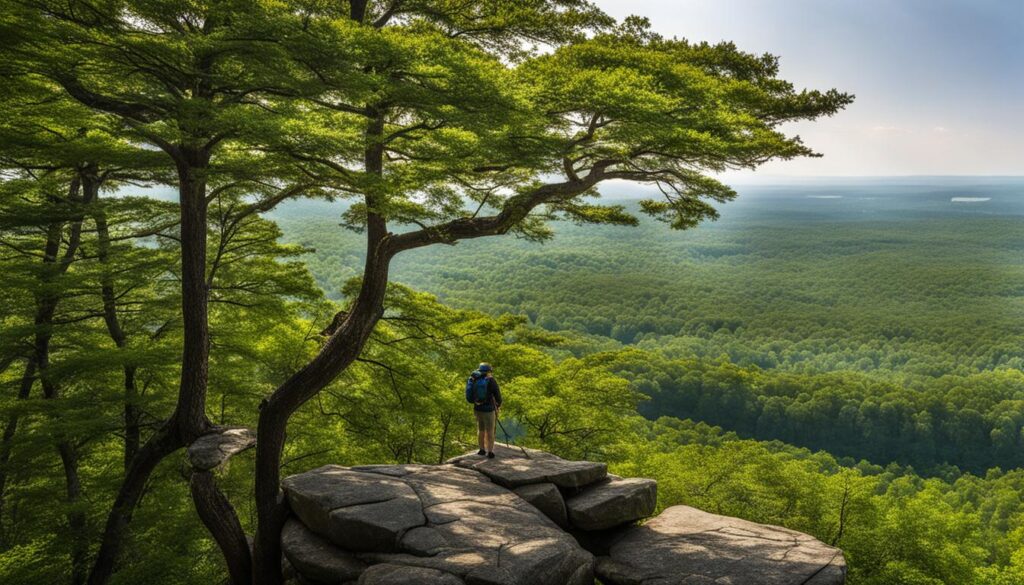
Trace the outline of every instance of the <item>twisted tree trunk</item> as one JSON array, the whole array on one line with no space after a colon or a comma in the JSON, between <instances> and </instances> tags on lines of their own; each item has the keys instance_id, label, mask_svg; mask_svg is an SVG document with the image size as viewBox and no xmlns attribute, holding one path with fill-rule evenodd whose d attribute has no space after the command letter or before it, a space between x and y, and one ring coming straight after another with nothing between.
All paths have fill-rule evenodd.
<instances>
[{"instance_id":1,"label":"twisted tree trunk","mask_svg":"<svg viewBox=\"0 0 1024 585\"><path fill-rule=\"evenodd\" d=\"M315 358L276 389L261 406L257 431L255 492L258 520L254 552L254 582L260 585L278 585L282 582L280 532L289 513L280 489L280 467L288 421L295 411L324 388L357 359L383 312L390 262L394 255L385 219L376 212L374 194L367 194L367 253L360 291L344 319L328 339ZM381 112L371 119L366 130L367 147L364 156L364 165L368 174L380 176L383 170L384 147L381 141L385 115Z\"/></svg>"},{"instance_id":2,"label":"twisted tree trunk","mask_svg":"<svg viewBox=\"0 0 1024 585\"><path fill-rule=\"evenodd\" d=\"M232 585L252 585L252 562L248 540L232 506L226 497L217 487L213 471L194 471L191 477L190 484L191 494L199 517L213 536L225 558Z\"/></svg>"},{"instance_id":3,"label":"twisted tree trunk","mask_svg":"<svg viewBox=\"0 0 1024 585\"><path fill-rule=\"evenodd\" d=\"M257 432L256 475L256 499L258 524L254 554L254 583L264 585L281 583L281 560L280 533L288 514L280 489L280 466L288 420L296 410L330 383L357 358L382 314L390 258L385 239L381 238L374 249L367 264L361 291L347 318L329 339L316 358L280 386L261 407Z\"/></svg>"},{"instance_id":4,"label":"twisted tree trunk","mask_svg":"<svg viewBox=\"0 0 1024 585\"><path fill-rule=\"evenodd\" d=\"M143 444L132 461L108 515L100 544L88 580L89 585L102 585L108 580L113 570L133 514L140 501L147 481L155 468L163 459L183 446L173 420L168 420Z\"/></svg>"}]
</instances>

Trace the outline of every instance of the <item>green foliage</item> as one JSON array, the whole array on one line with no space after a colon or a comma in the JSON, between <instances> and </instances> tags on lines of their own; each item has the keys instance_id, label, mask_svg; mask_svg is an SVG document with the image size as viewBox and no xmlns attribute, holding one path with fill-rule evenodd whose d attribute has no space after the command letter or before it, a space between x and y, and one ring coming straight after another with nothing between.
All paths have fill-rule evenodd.
<instances>
[{"instance_id":1,"label":"green foliage","mask_svg":"<svg viewBox=\"0 0 1024 585\"><path fill-rule=\"evenodd\" d=\"M712 511L785 526L810 533L843 549L850 567L849 582L858 584L915 583L980 583L983 575L1000 571L984 568L1003 542L977 508L988 504L987 497L967 487L966 483L986 484L988 489L1014 489L1022 479L1019 473L987 481L969 476L952 484L935 479L924 480L905 470L862 465L856 468L841 467L831 456L771 443L742 440L719 429L673 419L664 419L648 424L647 441L635 441L620 452L621 462L613 467L619 474L652 476L659 480L659 507L683 503ZM1013 515L1022 513L1018 501Z\"/></svg>"},{"instance_id":2,"label":"green foliage","mask_svg":"<svg viewBox=\"0 0 1024 585\"><path fill-rule=\"evenodd\" d=\"M88 538L95 537L120 480L127 446L125 412L129 404L139 412L138 427L145 433L173 410L180 364L180 299L178 295L176 206L144 198L120 197L88 201L67 192L70 173L53 173L34 180L30 175L4 182L0 193L2 261L6 271L4 312L3 353L12 357L0 371L0 406L6 431L17 420L18 432L3 441L4 460L0 466L6 480L0 536L0 574L9 582L60 582L71 571L66 552L72 537L67 518L75 511L83 513ZM241 202L225 197L217 200L220 222L210 231L209 262L210 289L215 309L211 311L212 355L218 367L210 383L220 422L249 421L261 395L258 391L295 368L295 348L303 345L304 321L322 311L322 298L302 264L292 261L303 250L276 242L280 233L274 225L253 215L238 214ZM181 583L207 582L222 570L220 554L197 519L176 459L155 476L149 497L160 505L143 506L138 541L132 544L138 564L130 563L118 577L124 583L152 580L155 575L178 575ZM27 362L37 355L40 336L50 340L44 379L60 394L40 397L37 383L23 396L20 391ZM90 497L72 500L66 495L65 470L54 464L58 442L74 436L80 491ZM40 322L40 306L56 298L52 318ZM135 382L129 394L122 371L131 367ZM179 565L182 558L198 559L186 574ZM80 244L74 254L65 252L78 231ZM56 262L47 262L54 241L60 242ZM117 320L120 342L109 331L110 318ZM111 313L105 312L105 287L110 287Z\"/></svg>"},{"instance_id":3,"label":"green foliage","mask_svg":"<svg viewBox=\"0 0 1024 585\"><path fill-rule=\"evenodd\" d=\"M942 473L942 466L948 463L979 474L992 467L1014 468L1022 466L1020 437L1024 377L1016 370L987 371L967 376L909 377L900 382L884 380L860 372L790 373L693 359L669 360L651 352L634 351L617 355L614 367L652 398L640 411L653 418L663 414L726 426L742 435L764 439L777 439L842 456L912 465L922 471Z\"/></svg>"},{"instance_id":4,"label":"green foliage","mask_svg":"<svg viewBox=\"0 0 1024 585\"><path fill-rule=\"evenodd\" d=\"M646 416L668 415L705 420L759 439L778 439L843 456L911 465L923 472L946 474L946 463L981 474L991 467L1014 468L1020 466L1022 408L1018 370L1024 363L1024 331L1011 316L1020 312L1015 292L1022 284L1015 244L1022 235L1017 221L1002 215L1020 213L1011 184L981 188L1007 202L987 213L958 212L948 201L961 187L796 187L787 192L762 188L728 207L732 213L721 222L670 238L658 225L643 221L638 228L583 228L567 223L556 224L557 238L542 247L521 241L475 242L435 251L419 251L396 263L396 279L433 292L454 306L526 315L535 325L574 336L574 355L631 344L647 351L620 367L651 400L640 408ZM327 226L337 208L305 206L281 209L276 216L288 239L317 249L306 261L329 296L335 288L337 266L358 262L347 235L332 234ZM824 192L846 199L812 199ZM312 213L327 218L310 222Z\"/></svg>"},{"instance_id":5,"label":"green foliage","mask_svg":"<svg viewBox=\"0 0 1024 585\"><path fill-rule=\"evenodd\" d=\"M510 406L502 411L515 419L526 437L548 449L576 459L600 458L604 455L602 447L629 428L631 418L635 417L637 404L642 397L624 378L614 375L598 360L580 360L569 358L556 364L548 362L542 375L534 377L523 376L516 379L514 384L505 386Z\"/></svg>"},{"instance_id":6,"label":"green foliage","mask_svg":"<svg viewBox=\"0 0 1024 585\"><path fill-rule=\"evenodd\" d=\"M1008 316L1018 310L1010 292L1019 286L1015 246L1021 234L1012 219L940 210L934 201L960 189L927 190L899 194L891 205L864 203L862 213L885 216L851 220L852 211L807 213L807 199L783 200L763 194L718 224L675 238L644 221L639 229L555 227L557 237L541 249L522 241L478 242L417 254L397 263L396 279L437 292L449 305L523 314L533 323L559 333L540 335L555 366L547 375L500 379L506 389L505 426L515 414L516 441L580 458L585 453L607 459L616 473L657 478L660 507L681 503L805 531L845 549L852 583L1019 583L1021 578L1021 474L1019 470L1021 330ZM615 431L582 443L554 435L541 439L533 420L569 420L599 428L600 408L586 413L590 387L556 382L583 362L597 380L609 381L601 396L616 397L617 378L629 380L629 392L648 396L636 406L648 418L668 415L707 420L732 432L670 417L650 423L637 416L619 416ZM329 296L340 265L359 261L347 237L326 228L337 208L309 206L280 209L275 215L288 239L317 249L306 260ZM796 194L853 193L854 189L801 189ZM825 450L815 454L785 443ZM906 222L893 234L893 219Z\"/></svg>"}]
</instances>

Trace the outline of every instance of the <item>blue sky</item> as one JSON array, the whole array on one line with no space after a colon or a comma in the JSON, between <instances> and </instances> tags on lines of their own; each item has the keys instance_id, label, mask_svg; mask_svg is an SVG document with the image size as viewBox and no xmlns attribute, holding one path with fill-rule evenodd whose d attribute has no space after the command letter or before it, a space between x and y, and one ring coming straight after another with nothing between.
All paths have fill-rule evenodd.
<instances>
[{"instance_id":1,"label":"blue sky","mask_svg":"<svg viewBox=\"0 0 1024 585\"><path fill-rule=\"evenodd\" d=\"M664 35L711 41L732 40L743 50L779 54L783 76L799 86L822 89L834 87L857 94L857 102L834 118L787 127L826 157L768 164L757 173L759 179L778 176L995 175L1024 175L1024 0L594 0L604 11L620 18L632 13L650 17L654 29ZM728 173L725 178L735 181L753 177L748 173Z\"/></svg>"}]
</instances>

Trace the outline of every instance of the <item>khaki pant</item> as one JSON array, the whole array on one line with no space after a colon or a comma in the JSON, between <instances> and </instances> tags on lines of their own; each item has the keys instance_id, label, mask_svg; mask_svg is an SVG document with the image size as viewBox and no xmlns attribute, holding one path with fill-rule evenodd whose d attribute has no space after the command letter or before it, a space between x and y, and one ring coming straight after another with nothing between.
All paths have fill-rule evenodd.
<instances>
[{"instance_id":1,"label":"khaki pant","mask_svg":"<svg viewBox=\"0 0 1024 585\"><path fill-rule=\"evenodd\" d=\"M473 410L476 418L478 431L488 433L492 436L494 435L496 422L496 414L494 411L486 412L477 411Z\"/></svg>"}]
</instances>

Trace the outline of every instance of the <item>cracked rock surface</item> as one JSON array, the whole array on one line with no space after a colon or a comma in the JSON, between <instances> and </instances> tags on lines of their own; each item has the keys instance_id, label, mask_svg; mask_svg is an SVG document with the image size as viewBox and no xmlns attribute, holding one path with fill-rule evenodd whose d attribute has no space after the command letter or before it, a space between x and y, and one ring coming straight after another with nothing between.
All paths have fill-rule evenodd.
<instances>
[{"instance_id":1,"label":"cracked rock surface","mask_svg":"<svg viewBox=\"0 0 1024 585\"><path fill-rule=\"evenodd\" d=\"M337 545L351 551L390 551L397 549L399 537L408 529L425 524L423 509L415 491L407 484L397 479L353 470L338 466L330 465L284 479L283 485L290 507L306 527Z\"/></svg>"},{"instance_id":2,"label":"cracked rock surface","mask_svg":"<svg viewBox=\"0 0 1024 585\"><path fill-rule=\"evenodd\" d=\"M282 548L289 563L308 580L315 582L332 583L341 583L358 579L368 566L352 554L344 551L313 533L295 518L291 518L286 523L282 531Z\"/></svg>"},{"instance_id":3,"label":"cracked rock surface","mask_svg":"<svg viewBox=\"0 0 1024 585\"><path fill-rule=\"evenodd\" d=\"M675 506L666 509L658 516L641 526L629 528L611 547L609 556L598 558L597 575L606 585L680 585L700 584L733 585L753 584L764 585L839 585L844 583L846 570L844 558L840 550L826 545L809 535L786 529L708 513L688 506Z\"/></svg>"},{"instance_id":4,"label":"cracked rock surface","mask_svg":"<svg viewBox=\"0 0 1024 585\"><path fill-rule=\"evenodd\" d=\"M282 542L286 556L305 580L315 583L342 583L351 579L352 560L372 566L361 573L358 583L369 585L426 583L480 585L589 585L593 583L593 556L578 545L575 540L522 498L474 471L452 466L409 465L350 468L327 466L288 478L283 482L289 503L302 526L285 531ZM336 568L344 566L346 574L328 578Z\"/></svg>"},{"instance_id":5,"label":"cracked rock surface","mask_svg":"<svg viewBox=\"0 0 1024 585\"><path fill-rule=\"evenodd\" d=\"M467 454L442 465L370 465L349 468L329 465L287 478L282 482L292 514L282 533L283 554L303 585L594 585L595 574L606 585L831 585L845 582L845 563L842 552L800 532L707 513L687 506L673 506L639 527L634 522L653 513L656 502L656 481L608 475L604 464L564 460L541 451L500 448L496 460Z\"/></svg>"},{"instance_id":6,"label":"cracked rock surface","mask_svg":"<svg viewBox=\"0 0 1024 585\"><path fill-rule=\"evenodd\" d=\"M569 461L552 454L537 450L496 445L494 453L498 456L493 459L483 458L473 453L454 458L448 461L459 467L475 470L485 475L496 483L511 489L526 485L549 482L563 489L579 488L605 478L607 474L607 467L605 463L585 461Z\"/></svg>"}]
</instances>

